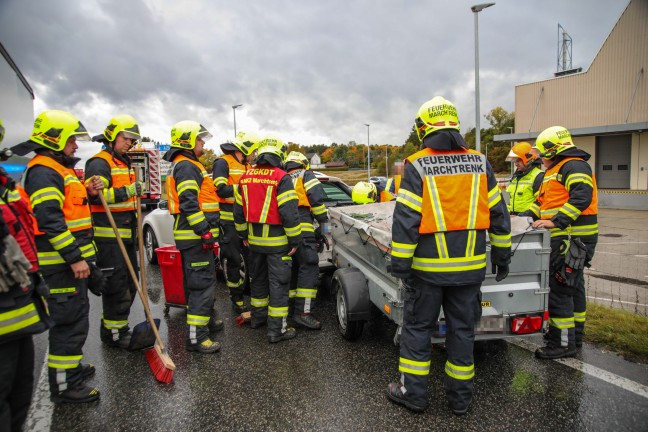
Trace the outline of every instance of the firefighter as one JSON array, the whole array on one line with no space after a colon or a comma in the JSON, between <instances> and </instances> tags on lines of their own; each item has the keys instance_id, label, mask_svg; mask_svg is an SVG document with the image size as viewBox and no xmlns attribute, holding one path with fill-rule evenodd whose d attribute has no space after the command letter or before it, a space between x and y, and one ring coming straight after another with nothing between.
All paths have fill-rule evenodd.
<instances>
[{"instance_id":1,"label":"firefighter","mask_svg":"<svg viewBox=\"0 0 648 432\"><path fill-rule=\"evenodd\" d=\"M506 158L514 163L516 170L512 176L509 185L506 189L509 195L510 199L507 207L511 215L516 215L529 209L538 196L538 192L540 188L544 174L540 169L541 160L532 154L530 144L526 142L521 142L512 147Z\"/></svg>"},{"instance_id":2,"label":"firefighter","mask_svg":"<svg viewBox=\"0 0 648 432\"><path fill-rule=\"evenodd\" d=\"M483 154L469 149L459 132L459 122L454 104L438 96L420 106L415 123L423 149L406 159L403 177L393 216L391 264L391 274L402 280L405 287L403 327L400 342L400 382L388 384L387 395L391 400L414 411L424 411L428 405L427 392L431 360L431 338L442 306L446 323L447 360L445 364L445 391L451 410L457 415L465 414L470 404L474 390L474 369L473 350L475 326L481 316L481 285L486 275L486 232L490 236L491 255L496 281L500 281L508 275L511 241L510 218L492 169Z\"/></svg>"},{"instance_id":3,"label":"firefighter","mask_svg":"<svg viewBox=\"0 0 648 432\"><path fill-rule=\"evenodd\" d=\"M546 170L537 201L525 212L519 215L534 217L533 227L550 229L551 234L549 313L549 327L546 346L535 350L536 358L549 359L574 356L582 345L586 315L586 297L583 272L585 266L589 267L594 254L598 236L597 214L598 210L597 187L588 160L591 155L574 145L569 131L563 127L555 126L546 129L537 137L534 148L538 150Z\"/></svg>"},{"instance_id":4,"label":"firefighter","mask_svg":"<svg viewBox=\"0 0 648 432\"><path fill-rule=\"evenodd\" d=\"M237 232L250 251L251 285L251 328L258 328L267 324L267 334L270 344L294 338L297 330L287 326L289 291L291 279L292 257L302 243L298 207L298 199L291 177L280 168L283 164L285 154L282 149L283 144L281 140L273 136L266 136L259 144L256 166L248 171L241 177L235 197L234 215Z\"/></svg>"},{"instance_id":5,"label":"firefighter","mask_svg":"<svg viewBox=\"0 0 648 432\"><path fill-rule=\"evenodd\" d=\"M0 165L0 271L1 275L0 280L0 422L3 430L20 431L28 413L34 384L34 347L32 336L48 329L48 319L42 302L36 290L36 286L42 285L42 279L38 271L38 262L33 233L33 227L27 204L15 188L15 183ZM0 119L0 143L4 135L4 128Z\"/></svg>"},{"instance_id":6,"label":"firefighter","mask_svg":"<svg viewBox=\"0 0 648 432\"><path fill-rule=\"evenodd\" d=\"M233 213L234 199L234 190L238 185L240 177L251 167L247 160L254 152L259 140L258 134L241 131L236 136L234 142L228 142L220 145L224 155L215 160L213 167L213 181L220 206L220 223L221 235L219 241L221 257L226 261L226 277L233 309L237 315L245 311L244 294L245 288L250 282L243 279L245 275L241 273L242 264L247 266L247 248L242 248L242 243L235 229Z\"/></svg>"},{"instance_id":7,"label":"firefighter","mask_svg":"<svg viewBox=\"0 0 648 432\"><path fill-rule=\"evenodd\" d=\"M32 151L37 154L29 163L23 176L24 192L29 199L35 218L35 242L38 253L38 264L49 288L48 304L53 326L49 332L48 370L51 400L56 403L80 403L93 401L99 398L99 389L83 384L83 379L95 373L93 365L82 365L83 348L88 332L89 301L88 296L88 278L91 272L90 264L96 260L96 248L94 243L88 196L96 196L104 186L97 177L83 185L72 168L80 159L73 157L78 147L77 141L89 141L90 137L86 129L76 117L64 111L50 110L42 113L37 117L29 140L12 148L15 154L22 156Z\"/></svg>"},{"instance_id":8,"label":"firefighter","mask_svg":"<svg viewBox=\"0 0 648 432\"><path fill-rule=\"evenodd\" d=\"M104 185L103 194L127 251L131 263L137 271L137 239L136 197L143 194L143 183L136 180L127 151L141 138L138 124L132 116L125 114L120 114L111 119L103 134L93 137L93 141L104 143L104 148L86 162L85 171L86 178L99 177ZM109 345L126 349L130 348L131 334L128 323L128 318L136 293L136 288L131 276L104 208L99 199L95 197L90 199L93 222L95 243L97 244L97 265L102 268L113 268L112 274L108 278L108 286L102 297L103 312L100 329L101 341Z\"/></svg>"},{"instance_id":9,"label":"firefighter","mask_svg":"<svg viewBox=\"0 0 648 432\"><path fill-rule=\"evenodd\" d=\"M318 248L323 242L322 226L329 221L324 201L325 195L322 185L310 169L310 164L306 156L299 152L293 151L288 154L285 164L285 169L291 176L298 199L298 207L302 237L302 242L293 258L292 275L292 284L289 297L294 300L293 321L305 327L317 330L321 329L321 324L311 312L317 295L317 287L319 275L319 263ZM318 224L316 229L314 225L315 219Z\"/></svg>"},{"instance_id":10,"label":"firefighter","mask_svg":"<svg viewBox=\"0 0 648 432\"><path fill-rule=\"evenodd\" d=\"M184 288L188 306L187 313L187 350L208 354L220 351L221 343L210 340L210 334L223 328L223 322L216 319L214 308L216 279L214 248L217 244L219 233L219 205L213 184L199 158L204 152L204 145L212 136L205 127L194 121L181 121L173 126L171 133L171 149L164 155L164 159L172 163L166 182L169 199L169 211L175 218L173 233L176 246L181 252Z\"/></svg>"},{"instance_id":11,"label":"firefighter","mask_svg":"<svg viewBox=\"0 0 648 432\"><path fill-rule=\"evenodd\" d=\"M377 190L376 185L370 182L360 181L352 188L352 201L358 205L371 203L380 202L380 197Z\"/></svg>"}]
</instances>

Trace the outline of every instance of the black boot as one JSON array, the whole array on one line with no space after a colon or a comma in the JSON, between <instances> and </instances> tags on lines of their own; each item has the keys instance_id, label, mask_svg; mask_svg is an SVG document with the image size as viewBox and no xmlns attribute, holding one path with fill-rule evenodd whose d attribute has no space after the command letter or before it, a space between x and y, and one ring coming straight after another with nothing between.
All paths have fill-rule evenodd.
<instances>
[{"instance_id":1,"label":"black boot","mask_svg":"<svg viewBox=\"0 0 648 432\"><path fill-rule=\"evenodd\" d=\"M415 412L423 412L428 407L415 404L407 400L406 396L402 393L401 389L401 385L398 383L389 383L387 390L387 395L390 400L398 404L402 405L411 410Z\"/></svg>"},{"instance_id":2,"label":"black boot","mask_svg":"<svg viewBox=\"0 0 648 432\"><path fill-rule=\"evenodd\" d=\"M50 398L53 403L85 403L94 401L100 398L100 393L98 389L80 383L72 388L55 394L51 394Z\"/></svg>"},{"instance_id":3,"label":"black boot","mask_svg":"<svg viewBox=\"0 0 648 432\"><path fill-rule=\"evenodd\" d=\"M535 356L540 359L555 359L567 357L573 357L577 354L577 350L575 346L567 347L563 347L555 346L551 344L548 344L544 347L538 348L535 352Z\"/></svg>"},{"instance_id":4,"label":"black boot","mask_svg":"<svg viewBox=\"0 0 648 432\"><path fill-rule=\"evenodd\" d=\"M294 322L310 329L319 330L321 329L321 323L310 313L298 313L293 316L293 320Z\"/></svg>"},{"instance_id":5,"label":"black boot","mask_svg":"<svg viewBox=\"0 0 648 432\"><path fill-rule=\"evenodd\" d=\"M208 326L209 332L214 333L220 331L224 328L224 322L221 320L212 317L208 323Z\"/></svg>"},{"instance_id":6,"label":"black boot","mask_svg":"<svg viewBox=\"0 0 648 432\"><path fill-rule=\"evenodd\" d=\"M82 379L87 379L91 377L95 374L95 368L93 364L89 363L87 364L80 364L81 372Z\"/></svg>"},{"instance_id":7,"label":"black boot","mask_svg":"<svg viewBox=\"0 0 648 432\"><path fill-rule=\"evenodd\" d=\"M209 354L218 352L221 348L220 342L214 341L209 340L211 339L207 339L200 343L195 344L186 346L187 351L193 351L205 354Z\"/></svg>"},{"instance_id":8,"label":"black boot","mask_svg":"<svg viewBox=\"0 0 648 432\"><path fill-rule=\"evenodd\" d=\"M108 332L104 333L102 330L101 334L101 341L109 346L114 347L125 349L129 349L131 341L132 334L130 330L129 331L121 332L119 334L117 340L114 339L114 335Z\"/></svg>"},{"instance_id":9,"label":"black boot","mask_svg":"<svg viewBox=\"0 0 648 432\"><path fill-rule=\"evenodd\" d=\"M283 334L276 336L269 336L268 339L270 343L275 343L280 342L285 340L289 340L295 337L296 335L296 331L294 328L290 327L286 329L286 330Z\"/></svg>"}]
</instances>

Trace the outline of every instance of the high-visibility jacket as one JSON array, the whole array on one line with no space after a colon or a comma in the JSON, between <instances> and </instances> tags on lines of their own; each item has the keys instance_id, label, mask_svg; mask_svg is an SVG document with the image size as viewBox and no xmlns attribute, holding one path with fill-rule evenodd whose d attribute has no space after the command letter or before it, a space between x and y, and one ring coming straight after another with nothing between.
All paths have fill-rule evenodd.
<instances>
[{"instance_id":1,"label":"high-visibility jacket","mask_svg":"<svg viewBox=\"0 0 648 432\"><path fill-rule=\"evenodd\" d=\"M174 239L178 248L183 249L201 241L201 236L209 232L217 239L219 234L219 204L212 181L202 164L198 161L180 153L173 159L173 165L170 169L166 181L170 214L175 215L174 234Z\"/></svg>"},{"instance_id":2,"label":"high-visibility jacket","mask_svg":"<svg viewBox=\"0 0 648 432\"><path fill-rule=\"evenodd\" d=\"M104 185L102 192L123 242L129 244L134 240L136 228L136 196L129 197L126 188L135 181L134 171L130 167L128 156L115 154L111 148L106 148L88 160L85 166L85 174L88 182L95 175L100 177ZM116 242L116 236L98 196L90 198L95 240L99 242Z\"/></svg>"},{"instance_id":3,"label":"high-visibility jacket","mask_svg":"<svg viewBox=\"0 0 648 432\"><path fill-rule=\"evenodd\" d=\"M381 191L381 195L380 202L385 202L394 200L397 197L400 187L402 175L398 174L387 180L387 182L384 191Z\"/></svg>"},{"instance_id":4,"label":"high-visibility jacket","mask_svg":"<svg viewBox=\"0 0 648 432\"><path fill-rule=\"evenodd\" d=\"M45 155L37 155L28 163L24 178L24 198L29 199L36 221L35 230L39 265L44 272L58 271L81 259L95 260L96 248L93 242L92 224L87 192L85 187L72 168L66 167L53 158Z\"/></svg>"},{"instance_id":5,"label":"high-visibility jacket","mask_svg":"<svg viewBox=\"0 0 648 432\"><path fill-rule=\"evenodd\" d=\"M38 271L38 264L37 251L34 238L34 219L31 214L28 201L21 196L19 190L10 190L0 185L0 214L5 222L9 230L9 234L13 236L21 248L25 256L32 265L30 272Z\"/></svg>"},{"instance_id":6,"label":"high-visibility jacket","mask_svg":"<svg viewBox=\"0 0 648 432\"><path fill-rule=\"evenodd\" d=\"M483 154L467 149L460 149L448 151L425 148L406 159L404 176L394 210L392 232L392 274L405 279L414 273L420 278L436 285L462 285L480 283L484 280L486 268L486 229L489 234L491 245L491 261L497 264L507 264L510 260L510 218L493 173Z\"/></svg>"},{"instance_id":7,"label":"high-visibility jacket","mask_svg":"<svg viewBox=\"0 0 648 432\"><path fill-rule=\"evenodd\" d=\"M324 202L325 195L322 185L312 171L303 169L297 169L289 172L293 182L298 199L298 205L301 223L301 227L302 235L312 237L314 236L314 229L313 222L316 218L320 224L326 223L328 219L327 211Z\"/></svg>"},{"instance_id":8,"label":"high-visibility jacket","mask_svg":"<svg viewBox=\"0 0 648 432\"><path fill-rule=\"evenodd\" d=\"M510 202L507 207L509 211L516 214L528 210L537 198L539 190L539 185L542 180L543 172L537 167L533 166L532 168L522 175L514 175L509 185L506 189L510 197ZM539 183L537 189L536 187L536 183Z\"/></svg>"},{"instance_id":9,"label":"high-visibility jacket","mask_svg":"<svg viewBox=\"0 0 648 432\"><path fill-rule=\"evenodd\" d=\"M284 171L279 168L263 165L249 169L241 178L235 196L235 204L234 209L235 225L240 237L248 241L250 245L250 250L259 253L285 253L289 247L299 247L301 239L300 219L298 209L298 197L296 193L290 176Z\"/></svg>"},{"instance_id":10,"label":"high-visibility jacket","mask_svg":"<svg viewBox=\"0 0 648 432\"><path fill-rule=\"evenodd\" d=\"M136 197L134 196L121 201L115 200L115 190L135 183L135 175L133 170L129 166L106 151L101 151L90 159L99 158L104 160L110 168L110 178L100 177L104 185L103 193L111 212L119 212L132 211L136 210ZM91 204L91 212L105 212L102 205ZM86 175L89 179L91 176L86 171Z\"/></svg>"},{"instance_id":11,"label":"high-visibility jacket","mask_svg":"<svg viewBox=\"0 0 648 432\"><path fill-rule=\"evenodd\" d=\"M226 222L233 224L234 189L238 186L241 176L252 167L248 164L241 163L231 154L225 154L214 161L213 170L213 182L220 205L220 215L221 223Z\"/></svg>"},{"instance_id":12,"label":"high-visibility jacket","mask_svg":"<svg viewBox=\"0 0 648 432\"><path fill-rule=\"evenodd\" d=\"M598 212L598 199L596 182L588 163L584 159L577 157L567 157L558 161L552 166L546 170L542 185L539 192L537 202L528 210L538 219L551 219L557 227L550 229L552 237L570 235L578 237L596 236L598 232L597 216Z\"/></svg>"}]
</instances>

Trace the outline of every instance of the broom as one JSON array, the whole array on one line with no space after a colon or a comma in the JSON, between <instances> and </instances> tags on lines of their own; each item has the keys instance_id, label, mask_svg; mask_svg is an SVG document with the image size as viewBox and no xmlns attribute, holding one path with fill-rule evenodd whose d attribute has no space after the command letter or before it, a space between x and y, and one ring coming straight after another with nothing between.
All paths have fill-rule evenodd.
<instances>
[{"instance_id":1,"label":"broom","mask_svg":"<svg viewBox=\"0 0 648 432\"><path fill-rule=\"evenodd\" d=\"M165 383L171 382L175 368L175 365L167 353L163 342L160 336L155 322L150 311L148 299L143 292L129 257L122 240L102 191L99 191L98 195L114 232L121 251L139 295L143 305L145 313L155 335L157 343L154 347L146 351L146 357L150 367L157 381Z\"/></svg>"}]
</instances>

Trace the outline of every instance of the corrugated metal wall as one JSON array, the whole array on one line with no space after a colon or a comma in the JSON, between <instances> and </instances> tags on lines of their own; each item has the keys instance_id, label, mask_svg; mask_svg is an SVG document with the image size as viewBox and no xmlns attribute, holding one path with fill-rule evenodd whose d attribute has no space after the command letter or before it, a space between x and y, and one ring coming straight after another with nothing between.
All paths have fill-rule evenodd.
<instances>
[{"instance_id":1,"label":"corrugated metal wall","mask_svg":"<svg viewBox=\"0 0 648 432\"><path fill-rule=\"evenodd\" d=\"M578 128L644 122L648 121L648 0L632 0L603 45L590 67L586 72L518 86L516 88L516 123L515 132L527 132L540 131L552 125L561 125L568 128ZM626 122L626 117L636 86L636 91L632 108ZM540 96L535 120L531 122ZM643 74L638 73L643 67Z\"/></svg>"}]
</instances>

